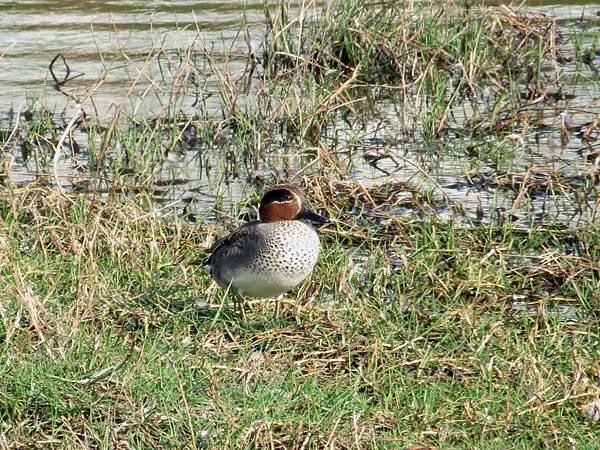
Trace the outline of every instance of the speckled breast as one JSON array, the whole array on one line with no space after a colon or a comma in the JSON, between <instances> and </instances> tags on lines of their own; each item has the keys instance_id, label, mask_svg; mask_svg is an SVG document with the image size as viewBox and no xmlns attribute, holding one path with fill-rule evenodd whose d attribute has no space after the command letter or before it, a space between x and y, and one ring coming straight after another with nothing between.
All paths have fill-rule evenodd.
<instances>
[{"instance_id":1,"label":"speckled breast","mask_svg":"<svg viewBox=\"0 0 600 450\"><path fill-rule=\"evenodd\" d=\"M300 276L304 278L311 272L318 258L320 247L318 236L312 226L300 221L284 221L272 223L263 223L258 226L262 242L257 251L257 256L254 261L253 270L260 272L274 272L293 278Z\"/></svg>"},{"instance_id":2,"label":"speckled breast","mask_svg":"<svg viewBox=\"0 0 600 450\"><path fill-rule=\"evenodd\" d=\"M254 226L251 236L246 236L244 244L240 246L240 250L235 255L231 254L224 260L220 261L222 267L216 280L223 286L230 286L241 295L257 297L276 297L292 289L300 283L311 273L318 258L320 247L318 236L315 230L308 224L296 220L267 223L260 223Z\"/></svg>"}]
</instances>

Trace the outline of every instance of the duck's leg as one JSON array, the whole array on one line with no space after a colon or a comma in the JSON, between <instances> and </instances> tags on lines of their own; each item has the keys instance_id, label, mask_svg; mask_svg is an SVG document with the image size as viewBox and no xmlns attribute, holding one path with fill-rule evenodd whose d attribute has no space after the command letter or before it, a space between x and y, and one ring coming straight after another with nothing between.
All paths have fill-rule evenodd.
<instances>
[{"instance_id":1,"label":"duck's leg","mask_svg":"<svg viewBox=\"0 0 600 450\"><path fill-rule=\"evenodd\" d=\"M243 321L246 321L246 305L245 298L240 295L236 294L234 298L235 298L234 303L235 301L235 308L239 313Z\"/></svg>"},{"instance_id":2,"label":"duck's leg","mask_svg":"<svg viewBox=\"0 0 600 450\"><path fill-rule=\"evenodd\" d=\"M285 295L285 293L280 295L276 298L275 311L275 318L278 319L280 318L281 310L281 304L283 299Z\"/></svg>"}]
</instances>

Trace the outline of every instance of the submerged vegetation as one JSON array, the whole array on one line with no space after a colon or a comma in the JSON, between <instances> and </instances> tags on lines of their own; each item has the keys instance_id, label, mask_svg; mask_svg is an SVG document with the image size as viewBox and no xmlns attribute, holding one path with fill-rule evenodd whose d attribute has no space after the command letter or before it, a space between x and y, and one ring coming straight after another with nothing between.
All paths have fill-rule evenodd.
<instances>
[{"instance_id":1,"label":"submerged vegetation","mask_svg":"<svg viewBox=\"0 0 600 450\"><path fill-rule=\"evenodd\" d=\"M250 44L245 67L230 54L216 54L200 41L175 53L152 48L143 65L159 64L161 76L152 83L161 102L160 114L144 115L119 107L110 118L96 114L92 97L116 63L81 97L71 92L69 80L55 78L56 88L68 95L70 107L58 116L40 101L12 114L12 122L0 130L0 448L595 448L600 417L600 196L598 43L542 14L510 8L454 3L339 1L325 8L280 5L266 9L262 45ZM287 297L282 317L274 318L274 302L248 299L244 319L236 312L230 295L214 286L198 264L215 238L250 216L264 186L287 180L304 187L312 206L334 219L319 231L324 248L314 276ZM192 165L201 184L184 178L185 165ZM29 178L15 181L14 165L25 167ZM442 166L455 167L450 176L437 174ZM230 189L246 202L227 201Z\"/></svg>"}]
</instances>

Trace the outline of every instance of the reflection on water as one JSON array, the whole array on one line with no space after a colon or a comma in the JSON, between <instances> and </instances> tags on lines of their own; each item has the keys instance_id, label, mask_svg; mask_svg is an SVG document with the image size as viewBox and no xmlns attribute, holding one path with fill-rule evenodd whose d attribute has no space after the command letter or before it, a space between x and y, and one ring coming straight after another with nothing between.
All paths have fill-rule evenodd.
<instances>
[{"instance_id":1,"label":"reflection on water","mask_svg":"<svg viewBox=\"0 0 600 450\"><path fill-rule=\"evenodd\" d=\"M198 107L219 112L219 98L209 96L217 91L209 63L201 57L201 49L206 48L223 57L216 64L227 62L232 73L242 73L249 60L250 49L257 51L264 25L263 1L107 1L103 2L77 1L16 2L0 0L0 125L2 129L12 129L17 112L26 111L28 99L39 97L57 114L65 113L67 120L73 113L73 102L64 94L80 98L102 77L88 110L106 124L120 105L130 114L162 116L176 93L174 89L184 83L195 84L196 94L178 97L177 109L190 114ZM473 180L473 161L463 157L463 151L452 152L452 147L463 148L467 143L458 139L427 148L419 138L419 124L415 124L414 133L399 137L399 130L407 129L393 109L383 107L381 122L367 125L360 135L360 143L350 158L351 174L367 186L388 180L408 182L416 186L432 186L453 204L462 204L466 218L475 219L479 209L509 211L517 217L565 219L564 212L576 210L569 196L555 197L542 193L533 193L524 201L516 199L513 190L503 189L502 180ZM573 86L564 107L544 116L542 129L526 142L517 137L500 137L497 146L514 151L514 159L500 166L500 170L526 173L533 166L538 167L531 176L551 179L553 170L567 176L580 176L585 169L581 152L589 152L576 137L565 145L556 131L564 117L561 112L568 109L572 128L585 124L598 110L600 99L598 83ZM210 204L207 176L217 179L223 175L217 169L207 170L198 154L198 149L191 148L177 155L169 155L157 181L157 195L165 201L199 199L200 208ZM537 1L536 8L557 18L566 36L583 30L590 40L600 29L599 8L595 2L562 2L559 6ZM68 88L62 93L52 88L54 82L48 70L49 62L58 54L64 54L70 70ZM17 154L11 164L11 183L22 183L36 179L36 168ZM357 132L340 123L335 139L324 139L323 145L344 147L356 142ZM85 167L88 155L84 149L59 166L59 175L72 175L75 167ZM225 202L238 200L246 183L242 178L222 187ZM59 80L66 75L66 67L58 61L54 68ZM437 212L443 217L455 213L457 209L448 205ZM191 57L197 73L190 73L182 62ZM189 55L184 52L192 44L199 55ZM578 215L579 220L590 220L589 210ZM198 97L209 97L208 104L197 104ZM224 156L214 153L205 156L216 160ZM484 163L476 172L484 175L487 169ZM566 66L559 68L567 74L575 68ZM490 165L490 174L499 168L496 162ZM206 79L199 82L198 73L206 73ZM299 165L298 158L291 158L291 166ZM259 170L250 176L270 175Z\"/></svg>"},{"instance_id":2,"label":"reflection on water","mask_svg":"<svg viewBox=\"0 0 600 450\"><path fill-rule=\"evenodd\" d=\"M148 62L148 53L162 51L165 64L169 64L169 55L177 55L178 49L186 49L193 41L200 41L216 51L226 50L242 59L247 52L243 38L230 49L245 17L250 26L262 17L262 0L253 0L244 2L185 1L165 2L129 1L66 1L22 2L0 1L0 102L2 110L24 104L27 97L44 97L50 105L60 108L66 100L60 94L46 86L53 82L47 66L56 54L64 54L76 79L68 85L75 95L89 88L107 71L106 79L94 95L95 105L101 114L107 114L111 105L127 102L131 81L138 75L142 75L136 87L141 94L151 86L156 76L158 58ZM143 103L144 109L155 111L163 102L156 96L146 96Z\"/></svg>"}]
</instances>

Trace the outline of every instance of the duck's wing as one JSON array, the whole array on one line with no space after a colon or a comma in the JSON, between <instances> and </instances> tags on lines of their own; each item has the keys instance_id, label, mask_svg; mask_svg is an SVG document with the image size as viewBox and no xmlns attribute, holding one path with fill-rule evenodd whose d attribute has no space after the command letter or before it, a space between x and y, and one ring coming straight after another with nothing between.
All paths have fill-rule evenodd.
<instances>
[{"instance_id":1,"label":"duck's wing","mask_svg":"<svg viewBox=\"0 0 600 450\"><path fill-rule=\"evenodd\" d=\"M251 221L241 226L236 230L228 235L216 241L208 251L209 255L204 264L206 266L211 267L213 260L217 254L224 250L237 251L237 247L236 243L241 242L247 242L247 237L253 234L252 227L260 221Z\"/></svg>"}]
</instances>

